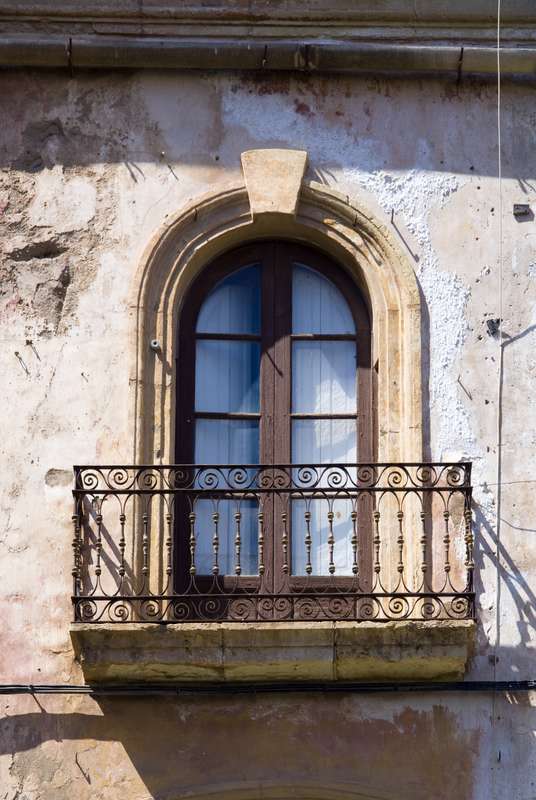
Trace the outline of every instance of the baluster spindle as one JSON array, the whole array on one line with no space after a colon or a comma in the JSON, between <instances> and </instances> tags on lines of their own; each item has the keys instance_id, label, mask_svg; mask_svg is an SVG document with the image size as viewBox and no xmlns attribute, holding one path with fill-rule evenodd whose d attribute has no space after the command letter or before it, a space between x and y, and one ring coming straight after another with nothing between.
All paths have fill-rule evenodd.
<instances>
[{"instance_id":1,"label":"baluster spindle","mask_svg":"<svg viewBox=\"0 0 536 800\"><path fill-rule=\"evenodd\" d=\"M304 514L305 521L306 525L306 533L304 541L306 549L306 565L305 569L308 576L312 573L311 552L312 541L311 532L311 512L307 509Z\"/></svg>"},{"instance_id":2,"label":"baluster spindle","mask_svg":"<svg viewBox=\"0 0 536 800\"><path fill-rule=\"evenodd\" d=\"M119 568L118 572L120 577L120 585L122 585L124 579L125 573L125 550L126 546L125 533L125 528L126 516L123 508L119 516L120 528L119 550L120 556L119 564Z\"/></svg>"},{"instance_id":3,"label":"baluster spindle","mask_svg":"<svg viewBox=\"0 0 536 800\"><path fill-rule=\"evenodd\" d=\"M423 585L426 585L427 571L428 566L427 561L427 546L426 523L426 513L422 508L420 512L421 526L421 535L420 539L421 551L421 569Z\"/></svg>"},{"instance_id":4,"label":"baluster spindle","mask_svg":"<svg viewBox=\"0 0 536 800\"><path fill-rule=\"evenodd\" d=\"M335 541L333 527L334 513L331 507L327 513L328 525L328 537L329 561L328 571L332 576L335 572L334 553L334 547Z\"/></svg>"},{"instance_id":5,"label":"baluster spindle","mask_svg":"<svg viewBox=\"0 0 536 800\"><path fill-rule=\"evenodd\" d=\"M95 575L99 578L102 572L101 567L102 539L102 523L103 519L101 511L102 507L101 502L97 500L96 503L97 512L95 518L97 526L96 548L96 552Z\"/></svg>"},{"instance_id":6,"label":"baluster spindle","mask_svg":"<svg viewBox=\"0 0 536 800\"><path fill-rule=\"evenodd\" d=\"M451 569L450 560L450 531L449 527L450 513L447 508L443 513L443 515L445 526L445 533L443 538L444 550L444 571L448 577Z\"/></svg>"},{"instance_id":7,"label":"baluster spindle","mask_svg":"<svg viewBox=\"0 0 536 800\"><path fill-rule=\"evenodd\" d=\"M146 510L145 510L142 516L143 525L142 548L142 552L143 564L142 568L143 582L145 586L146 580L148 573L148 551L149 547L148 524L148 514Z\"/></svg>"},{"instance_id":8,"label":"baluster spindle","mask_svg":"<svg viewBox=\"0 0 536 800\"><path fill-rule=\"evenodd\" d=\"M259 575L263 576L265 571L264 558L264 513L261 511L259 511L258 516L258 565Z\"/></svg>"},{"instance_id":9,"label":"baluster spindle","mask_svg":"<svg viewBox=\"0 0 536 800\"><path fill-rule=\"evenodd\" d=\"M216 577L219 573L219 519L220 517L219 512L215 511L212 515L212 519L214 527L214 531L212 540L213 556L213 561L212 572Z\"/></svg>"},{"instance_id":10,"label":"baluster spindle","mask_svg":"<svg viewBox=\"0 0 536 800\"><path fill-rule=\"evenodd\" d=\"M380 559L380 547L381 543L380 528L379 529L381 515L379 510L374 510L373 514L374 524L374 535L373 539L374 551L374 564L373 569L376 576L376 583L379 578L381 568Z\"/></svg>"},{"instance_id":11,"label":"baluster spindle","mask_svg":"<svg viewBox=\"0 0 536 800\"><path fill-rule=\"evenodd\" d=\"M173 517L170 506L168 506L166 516L166 529L167 533L165 542L166 552L166 566L167 584L169 588L169 583L172 572L172 549L173 545L172 524Z\"/></svg>"},{"instance_id":12,"label":"baluster spindle","mask_svg":"<svg viewBox=\"0 0 536 800\"><path fill-rule=\"evenodd\" d=\"M471 592L473 585L473 573L474 569L473 550L472 514L470 508L466 508L464 514L465 530L466 559L465 564L467 571L467 589Z\"/></svg>"},{"instance_id":13,"label":"baluster spindle","mask_svg":"<svg viewBox=\"0 0 536 800\"><path fill-rule=\"evenodd\" d=\"M189 522L190 526L189 543L190 565L189 572L192 577L196 574L196 569L195 556L196 546L195 527L196 515L193 511L189 513Z\"/></svg>"},{"instance_id":14,"label":"baluster spindle","mask_svg":"<svg viewBox=\"0 0 536 800\"><path fill-rule=\"evenodd\" d=\"M238 509L234 514L235 524L235 538L234 542L235 546L235 574L239 576L242 570L241 565L241 513Z\"/></svg>"},{"instance_id":15,"label":"baluster spindle","mask_svg":"<svg viewBox=\"0 0 536 800\"><path fill-rule=\"evenodd\" d=\"M72 543L73 551L73 566L72 570L73 584L73 595L78 596L81 591L81 516L80 512L79 501L76 501L76 508L75 512L72 516L72 520L74 529L74 534Z\"/></svg>"},{"instance_id":16,"label":"baluster spindle","mask_svg":"<svg viewBox=\"0 0 536 800\"><path fill-rule=\"evenodd\" d=\"M404 514L402 510L397 511L398 529L398 535L397 539L398 551L398 561L397 570L400 576L402 576L404 571L404 561L403 557L404 543L404 537L403 526Z\"/></svg>"},{"instance_id":17,"label":"baluster spindle","mask_svg":"<svg viewBox=\"0 0 536 800\"><path fill-rule=\"evenodd\" d=\"M282 570L283 574L287 575L289 571L288 556L288 537L287 516L287 512L282 512L281 516L283 528L282 533L282 551L283 557Z\"/></svg>"},{"instance_id":18,"label":"baluster spindle","mask_svg":"<svg viewBox=\"0 0 536 800\"><path fill-rule=\"evenodd\" d=\"M352 571L354 575L357 575L359 570L358 564L357 551L358 540L357 531L357 520L358 516L357 512L354 508L351 513L352 529L351 548L352 546Z\"/></svg>"}]
</instances>

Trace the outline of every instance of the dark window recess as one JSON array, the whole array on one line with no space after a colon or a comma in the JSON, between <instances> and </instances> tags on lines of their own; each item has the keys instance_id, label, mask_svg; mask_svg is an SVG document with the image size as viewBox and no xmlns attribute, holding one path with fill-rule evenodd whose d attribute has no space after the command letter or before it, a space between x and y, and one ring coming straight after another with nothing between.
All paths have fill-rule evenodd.
<instances>
[{"instance_id":1,"label":"dark window recess","mask_svg":"<svg viewBox=\"0 0 536 800\"><path fill-rule=\"evenodd\" d=\"M181 320L178 374L177 460L181 463L242 467L249 478L252 466L297 465L290 476L311 465L353 464L370 461L373 429L370 369L370 325L368 311L356 287L341 269L313 249L291 244L267 242L241 248L218 259L193 288ZM184 591L194 570L198 583L208 587L216 574L223 589L258 588L271 594L300 589L305 583L323 588L327 577L341 585L358 573L351 499L339 498L328 501L320 492L305 499L290 493L262 497L195 497L177 518L176 578ZM363 497L357 510L361 518L362 580L370 582L371 528L364 525L366 512L370 519L370 503ZM198 532L194 551L180 519L189 518ZM259 551L259 513L264 527Z\"/></svg>"}]
</instances>

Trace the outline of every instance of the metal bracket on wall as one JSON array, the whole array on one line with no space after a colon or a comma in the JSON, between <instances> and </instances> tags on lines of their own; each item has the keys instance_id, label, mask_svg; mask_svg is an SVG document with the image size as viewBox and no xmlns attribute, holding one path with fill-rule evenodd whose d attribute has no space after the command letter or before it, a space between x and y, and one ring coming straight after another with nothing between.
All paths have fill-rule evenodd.
<instances>
[{"instance_id":1,"label":"metal bracket on wall","mask_svg":"<svg viewBox=\"0 0 536 800\"><path fill-rule=\"evenodd\" d=\"M513 214L516 219L533 219L534 217L530 204L521 204L517 203L513 205Z\"/></svg>"}]
</instances>

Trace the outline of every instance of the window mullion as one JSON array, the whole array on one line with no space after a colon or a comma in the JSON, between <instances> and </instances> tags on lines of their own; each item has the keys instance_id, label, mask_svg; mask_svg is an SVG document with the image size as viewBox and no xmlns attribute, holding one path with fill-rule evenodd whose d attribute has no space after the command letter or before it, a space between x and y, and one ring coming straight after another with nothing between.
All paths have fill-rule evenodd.
<instances>
[{"instance_id":1,"label":"window mullion","mask_svg":"<svg viewBox=\"0 0 536 800\"><path fill-rule=\"evenodd\" d=\"M275 388L274 408L275 414L274 437L274 456L276 463L291 463L291 424L290 420L291 400L291 339L292 313L291 305L292 291L292 265L288 248L282 243L277 243L275 247L275 283L274 302L275 306L274 317L275 339Z\"/></svg>"}]
</instances>

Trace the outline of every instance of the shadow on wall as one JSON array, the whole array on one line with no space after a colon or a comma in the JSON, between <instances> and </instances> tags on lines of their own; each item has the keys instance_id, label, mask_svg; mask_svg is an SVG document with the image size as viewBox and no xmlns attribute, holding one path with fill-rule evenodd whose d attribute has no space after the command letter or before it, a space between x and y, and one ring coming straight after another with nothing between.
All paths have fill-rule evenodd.
<instances>
[{"instance_id":1,"label":"shadow on wall","mask_svg":"<svg viewBox=\"0 0 536 800\"><path fill-rule=\"evenodd\" d=\"M430 407L430 316L427 302L418 277L417 282L420 296L421 322L421 387L422 421L423 461L431 461L431 430Z\"/></svg>"},{"instance_id":2,"label":"shadow on wall","mask_svg":"<svg viewBox=\"0 0 536 800\"><path fill-rule=\"evenodd\" d=\"M484 567L484 555L495 565L500 588L494 601L498 631L497 641L490 658L490 667L497 680L516 680L535 677L531 674L527 676L527 663L533 663L533 659L531 646L534 641L536 628L536 595L495 530L479 509L475 506L474 515L477 546L475 550L475 589L477 600L483 596L484 589L481 574ZM509 625L517 628L520 643L516 646L505 646L501 644L501 630L503 623L500 612L502 606L501 595L505 588L509 592L517 612L515 620L510 616ZM531 534L536 535L536 528L517 528L501 516L501 526L507 526L521 535ZM489 649L488 643L480 627L481 648ZM508 635L509 640L515 638L512 631ZM477 606L477 619L482 617ZM524 549L519 545L517 552ZM520 656L524 663L519 663Z\"/></svg>"},{"instance_id":3,"label":"shadow on wall","mask_svg":"<svg viewBox=\"0 0 536 800\"><path fill-rule=\"evenodd\" d=\"M220 168L230 164L236 167L242 150L258 147L298 147L308 150L319 171L317 178L329 181L330 171L345 163L352 167L357 163L367 170L419 170L496 177L496 86L468 78L459 84L449 79L428 81L275 74L182 74L128 71L109 73L80 71L73 77L59 70L44 73L28 70L4 73L1 77L0 113L11 121L0 150L0 164L34 174L57 164L68 168L102 164L122 164L134 184L143 184L146 179L144 164L162 164L179 181L173 165ZM532 178L536 173L536 137L525 87L508 84L503 87L504 150L503 176Z\"/></svg>"},{"instance_id":4,"label":"shadow on wall","mask_svg":"<svg viewBox=\"0 0 536 800\"><path fill-rule=\"evenodd\" d=\"M9 772L21 790L39 775L41 800L63 800L114 797L114 787L136 800L177 800L181 798L245 800L296 798L346 800L474 800L475 763L479 756L481 732L478 721L489 716L489 697L477 701L484 709L467 709L465 696L402 698L382 695L258 695L113 698L96 702L89 698L45 698L43 703L63 713L35 712L4 717L0 722L0 739L4 753L14 754ZM35 699L25 698L16 703L28 705Z\"/></svg>"},{"instance_id":5,"label":"shadow on wall","mask_svg":"<svg viewBox=\"0 0 536 800\"><path fill-rule=\"evenodd\" d=\"M489 657L492 676L498 680L515 680L533 678L533 658L530 649L535 637L536 625L536 594L513 557L505 541L510 542L515 535L515 547L513 551L518 557L527 558L523 554L532 552L531 534L536 536L536 528L516 526L509 518L513 510L511 491L519 490L520 484L527 483L526 489L530 491L533 480L527 480L490 486L487 491L495 490L498 523L492 525L478 506L474 506L475 546L475 589L477 601L484 596L483 574L486 557L493 564L497 575L497 591L494 599L495 633L494 651ZM504 445L504 412L505 360L508 348L536 331L536 324L532 324L513 337L498 327L502 349L498 403L499 408L498 451L502 455ZM517 645L505 647L502 643L502 630L505 618L509 627L516 625L519 640ZM490 649L481 625L478 627L481 651ZM506 589L516 610L516 615L514 620L510 603L502 595ZM502 459L501 455L498 474L500 483L502 480ZM508 641L514 640L513 630L508 630ZM477 620L484 618L477 606ZM500 614L507 608L504 618Z\"/></svg>"}]
</instances>

